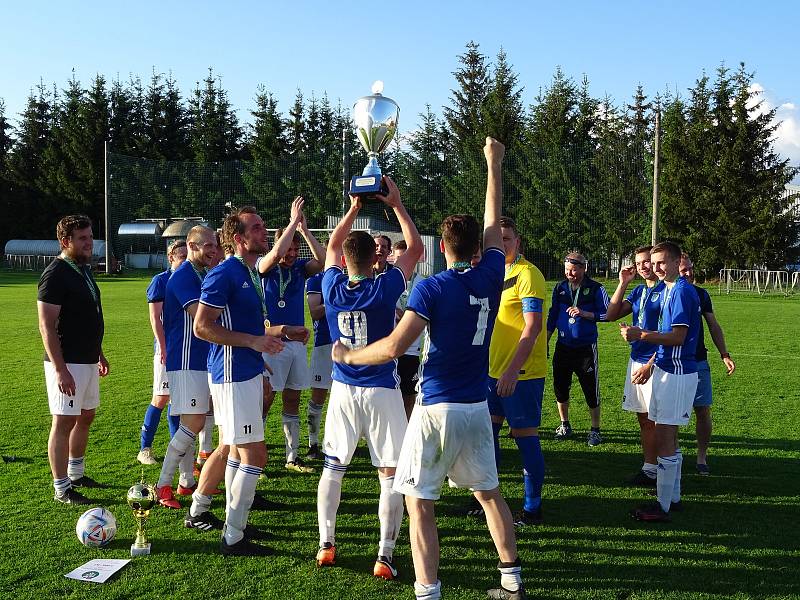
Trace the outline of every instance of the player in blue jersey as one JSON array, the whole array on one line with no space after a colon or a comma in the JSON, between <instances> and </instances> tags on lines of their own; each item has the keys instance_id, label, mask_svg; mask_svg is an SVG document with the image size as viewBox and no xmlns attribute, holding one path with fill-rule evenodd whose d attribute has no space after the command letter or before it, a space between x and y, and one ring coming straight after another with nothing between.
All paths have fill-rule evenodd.
<instances>
[{"instance_id":1,"label":"player in blue jersey","mask_svg":"<svg viewBox=\"0 0 800 600\"><path fill-rule=\"evenodd\" d=\"M554 287L547 322L547 342L558 329L557 341L553 356L553 384L561 422L556 430L555 439L563 440L573 435L569 417L569 400L572 376L576 374L590 412L591 428L587 438L588 446L593 447L603 442L600 433L600 394L597 343L598 336L597 323L604 320L609 301L605 288L599 283L586 276L587 260L581 253L571 252L565 258L564 264L566 279Z\"/></svg>"},{"instance_id":2,"label":"player in blue jersey","mask_svg":"<svg viewBox=\"0 0 800 600\"><path fill-rule=\"evenodd\" d=\"M448 216L443 223L441 248L445 255L448 269L419 283L412 292L404 316L390 336L360 349L351 349L339 342L334 343L334 360L345 365L378 365L399 357L427 326L428 338L423 360L419 395L404 439L395 479L395 489L405 494L410 518L410 534L416 579L415 594L418 599L435 600L442 596L438 578L439 544L434 509L444 478L449 477L451 486L471 488L483 507L492 538L500 555L501 586L488 591L490 598L525 599L511 513L499 490L491 424L486 398L489 346L502 289L505 259L499 222L502 196L501 164L505 148L498 142L488 137L484 150L488 167L486 202L484 218L484 255L477 267L471 267L470 260L479 248L480 226L472 215Z\"/></svg>"},{"instance_id":3,"label":"player in blue jersey","mask_svg":"<svg viewBox=\"0 0 800 600\"><path fill-rule=\"evenodd\" d=\"M208 267L216 261L217 245L215 232L206 226L194 226L187 235L188 257L168 279L164 296L163 317L166 346L166 368L171 386L171 413L180 416L180 425L167 448L157 486L159 502L169 508L178 509L181 505L174 496L172 482L180 462L179 495L190 495L196 485L193 473L195 440L197 435L204 427L206 414L209 409L209 391L207 369L209 343L193 335L193 320L198 308L202 282Z\"/></svg>"},{"instance_id":4,"label":"player in blue jersey","mask_svg":"<svg viewBox=\"0 0 800 600\"><path fill-rule=\"evenodd\" d=\"M269 253L258 261L257 267L262 276L269 317L272 322L293 326L305 326L305 305L304 292L306 279L322 270L325 250L309 230L302 210L303 199L299 196L295 201L289 224L286 228L276 231L275 245ZM264 357L265 363L271 372L269 376L272 391L267 403L268 411L277 392L281 392L282 408L282 422L285 439L286 455L285 468L291 471L303 473L313 472L313 468L306 465L299 455L300 431L299 405L301 391L310 388L310 377L307 352L304 342L285 340L285 345L282 351L274 355ZM305 239L313 255L312 259L299 259L298 254L301 237Z\"/></svg>"},{"instance_id":5,"label":"player in blue jersey","mask_svg":"<svg viewBox=\"0 0 800 600\"><path fill-rule=\"evenodd\" d=\"M697 364L695 355L701 324L699 297L692 284L680 276L679 269L681 253L680 247L671 242L662 242L651 249L651 260L655 273L665 283L657 330L648 330L638 326L620 325L620 333L627 342L644 341L658 347L641 376L633 377L635 383L642 383L652 377L652 387L648 418L654 422L658 457L657 483L656 487L658 502L642 506L631 511L632 517L646 522L668 521L670 510L680 510L681 470L682 456L678 443L678 426L688 424L697 387Z\"/></svg>"},{"instance_id":6,"label":"player in blue jersey","mask_svg":"<svg viewBox=\"0 0 800 600\"><path fill-rule=\"evenodd\" d=\"M325 460L318 490L318 514L320 541L317 562L321 567L335 563L336 544L335 537L336 516L340 502L342 479L360 439L365 437L373 465L377 468L381 489L378 508L380 535L378 555L372 571L375 576L391 580L398 575L393 563L393 553L403 516L402 495L393 489L395 470L407 422L396 367L396 361L388 359L374 366L360 367L334 363L329 405L326 417L323 449ZM422 241L416 228L401 201L398 188L390 178L383 177L390 194L378 198L394 210L409 249L391 269L372 277L376 253L375 242L367 232L350 230L362 206L359 199L351 196L351 207L332 233L327 247L322 292L331 338L351 348L359 348L389 335L394 327L396 302L405 289L407 280L423 251ZM347 275L340 267L343 254L347 268Z\"/></svg>"},{"instance_id":7,"label":"player in blue jersey","mask_svg":"<svg viewBox=\"0 0 800 600\"><path fill-rule=\"evenodd\" d=\"M634 265L624 266L619 273L619 284L611 298L606 315L606 321L614 321L631 314L633 324L644 329L657 330L661 304L665 284L659 280L652 268L650 254L651 246L641 246L634 251ZM622 406L624 410L636 413L640 429L640 436L644 459L642 467L629 481L630 485L645 486L655 486L657 470L657 452L655 436L655 425L648 417L652 385L651 381L638 385L633 383L633 378L638 376L652 356L656 348L652 345L642 341L631 342L631 351L625 380ZM637 286L625 298L625 292L635 277L637 272L645 282Z\"/></svg>"},{"instance_id":8,"label":"player in blue jersey","mask_svg":"<svg viewBox=\"0 0 800 600\"><path fill-rule=\"evenodd\" d=\"M141 429L140 448L137 459L141 464L151 465L157 462L152 452L152 445L163 410L169 401L169 384L165 368L166 356L166 343L164 337L162 314L166 283L173 271L187 258L186 240L176 240L169 245L167 252L169 268L153 277L146 291L150 323L154 336L153 381L153 395L146 411ZM171 425L174 419L170 419L170 435L174 435L178 425L176 416L176 426Z\"/></svg>"},{"instance_id":9,"label":"player in blue jersey","mask_svg":"<svg viewBox=\"0 0 800 600\"><path fill-rule=\"evenodd\" d=\"M225 474L226 502L226 517L220 549L224 555L265 555L270 551L245 536L248 516L255 494L256 486L266 460L263 419L263 352L274 353L283 349L282 334L292 339L306 339L309 333L305 328L271 327L267 320L266 305L259 275L255 267L256 259L267 251L267 232L262 220L253 207L244 207L226 217L223 227L223 239L233 247L236 253L211 270L204 280L194 324L194 335L211 343L209 370L215 417L220 430L220 443L230 447Z\"/></svg>"},{"instance_id":10,"label":"player in blue jersey","mask_svg":"<svg viewBox=\"0 0 800 600\"><path fill-rule=\"evenodd\" d=\"M708 352L704 342L704 335L701 327L696 356L698 364L698 384L694 404L694 409L696 420L696 430L697 450L696 469L699 475L710 475L710 470L707 463L707 453L712 431L712 420L711 416L712 394L711 375L708 360ZM707 324L711 338L726 368L727 375L731 375L735 369L735 363L731 358L726 346L724 334L720 325L715 316L710 296L705 289L695 285L700 299L701 313ZM680 269L680 274L690 282L694 284L694 266L689 256L684 253L681 258Z\"/></svg>"},{"instance_id":11,"label":"player in blue jersey","mask_svg":"<svg viewBox=\"0 0 800 600\"><path fill-rule=\"evenodd\" d=\"M323 408L332 382L331 340L329 327L325 313L325 306L322 296L322 273L318 273L307 280L306 287L306 297L311 318L313 323L314 339L314 346L312 350L310 367L311 381L311 395L307 408L307 420L309 440L309 449L306 456L311 459L324 459L319 444L319 433Z\"/></svg>"}]
</instances>

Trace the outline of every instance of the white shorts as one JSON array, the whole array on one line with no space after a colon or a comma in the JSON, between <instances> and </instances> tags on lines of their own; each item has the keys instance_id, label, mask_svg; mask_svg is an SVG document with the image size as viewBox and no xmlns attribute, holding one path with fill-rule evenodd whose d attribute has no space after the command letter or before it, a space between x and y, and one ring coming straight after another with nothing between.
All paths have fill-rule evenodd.
<instances>
[{"instance_id":1,"label":"white shorts","mask_svg":"<svg viewBox=\"0 0 800 600\"><path fill-rule=\"evenodd\" d=\"M395 467L397 463L407 424L402 396L399 389L358 387L333 380L325 423L323 447L324 454L337 460L344 465L348 465L361 438L365 438L368 446L373 467Z\"/></svg>"},{"instance_id":2,"label":"white shorts","mask_svg":"<svg viewBox=\"0 0 800 600\"><path fill-rule=\"evenodd\" d=\"M68 396L59 390L56 371L52 363L44 360L44 370L50 411L51 415L67 415L71 416L80 415L82 410L93 410L99 406L99 372L97 363L87 364L67 363L67 368L75 381L75 396Z\"/></svg>"},{"instance_id":3,"label":"white shorts","mask_svg":"<svg viewBox=\"0 0 800 600\"><path fill-rule=\"evenodd\" d=\"M638 413L647 413L649 409L652 392L652 377L644 384L633 384L631 381L632 373L645 364L633 360L629 358L626 377L624 387L624 392L622 406L623 410Z\"/></svg>"},{"instance_id":4,"label":"white shorts","mask_svg":"<svg viewBox=\"0 0 800 600\"><path fill-rule=\"evenodd\" d=\"M652 379L652 394L648 414L648 418L657 424L672 425L687 425L693 410L693 406L698 380L698 373L684 374L679 375L666 372L655 365Z\"/></svg>"},{"instance_id":5,"label":"white shorts","mask_svg":"<svg viewBox=\"0 0 800 600\"><path fill-rule=\"evenodd\" d=\"M210 392L208 382L208 376L207 371L179 370L169 372L169 380L172 388L170 402L170 414L174 415L189 414L207 414L210 404Z\"/></svg>"},{"instance_id":6,"label":"white shorts","mask_svg":"<svg viewBox=\"0 0 800 600\"><path fill-rule=\"evenodd\" d=\"M313 348L311 356L311 364L310 368L311 374L311 387L313 388L330 390L332 382L331 376L333 363L331 355L332 344L328 344Z\"/></svg>"},{"instance_id":7,"label":"white shorts","mask_svg":"<svg viewBox=\"0 0 800 600\"><path fill-rule=\"evenodd\" d=\"M451 487L462 487L483 491L493 490L499 486L495 460L492 426L487 403L483 402L470 404L452 403L441 403L427 406L419 404L415 405L408 425L395 475L394 490L403 494L430 500L439 499L444 478L449 477Z\"/></svg>"},{"instance_id":8,"label":"white shorts","mask_svg":"<svg viewBox=\"0 0 800 600\"><path fill-rule=\"evenodd\" d=\"M310 388L310 377L306 347L303 343L296 341L285 341L284 349L277 354L263 354L264 361L272 370L271 374L266 371L274 392L281 392L286 388L296 390L304 390Z\"/></svg>"},{"instance_id":9,"label":"white shorts","mask_svg":"<svg viewBox=\"0 0 800 600\"><path fill-rule=\"evenodd\" d=\"M153 366L153 396L169 396L170 394L169 381L165 365L161 361L161 355L157 353L154 355Z\"/></svg>"},{"instance_id":10,"label":"white shorts","mask_svg":"<svg viewBox=\"0 0 800 600\"><path fill-rule=\"evenodd\" d=\"M214 398L215 420L221 431L220 444L225 445L238 445L264 441L263 406L263 378L261 374L249 380L240 382L228 382L211 385L211 392Z\"/></svg>"}]
</instances>

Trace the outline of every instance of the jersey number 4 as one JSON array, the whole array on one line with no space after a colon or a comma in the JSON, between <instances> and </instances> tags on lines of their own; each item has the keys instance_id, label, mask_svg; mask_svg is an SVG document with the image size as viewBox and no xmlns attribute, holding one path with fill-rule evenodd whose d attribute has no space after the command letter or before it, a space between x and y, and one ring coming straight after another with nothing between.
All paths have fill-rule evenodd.
<instances>
[{"instance_id":1,"label":"jersey number 4","mask_svg":"<svg viewBox=\"0 0 800 600\"><path fill-rule=\"evenodd\" d=\"M354 349L361 348L368 344L366 314L362 311L344 311L339 313L337 317L339 330L341 334L340 341L349 348Z\"/></svg>"},{"instance_id":2,"label":"jersey number 4","mask_svg":"<svg viewBox=\"0 0 800 600\"><path fill-rule=\"evenodd\" d=\"M476 331L471 345L483 345L488 324L488 316L490 311L489 300L488 298L477 298L471 295L470 296L470 304L480 306L476 326Z\"/></svg>"}]
</instances>

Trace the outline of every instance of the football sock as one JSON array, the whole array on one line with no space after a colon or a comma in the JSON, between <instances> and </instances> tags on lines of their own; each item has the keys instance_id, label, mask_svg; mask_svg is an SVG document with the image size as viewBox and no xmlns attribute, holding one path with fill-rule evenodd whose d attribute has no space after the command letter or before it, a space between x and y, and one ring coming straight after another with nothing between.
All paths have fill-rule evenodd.
<instances>
[{"instance_id":1,"label":"football sock","mask_svg":"<svg viewBox=\"0 0 800 600\"><path fill-rule=\"evenodd\" d=\"M240 541L244 536L244 530L246 526L249 513L255 494L257 484L263 468L241 463L233 479L231 487L231 501L227 511L225 523L225 539L228 544L234 544Z\"/></svg>"},{"instance_id":2,"label":"football sock","mask_svg":"<svg viewBox=\"0 0 800 600\"><path fill-rule=\"evenodd\" d=\"M522 586L521 573L521 563L518 557L516 561L510 563L498 562L498 569L501 574L501 586L509 592L516 592Z\"/></svg>"},{"instance_id":3,"label":"football sock","mask_svg":"<svg viewBox=\"0 0 800 600\"><path fill-rule=\"evenodd\" d=\"M141 429L140 444L140 449L151 448L154 440L163 410L151 404L149 404L145 414Z\"/></svg>"},{"instance_id":4,"label":"football sock","mask_svg":"<svg viewBox=\"0 0 800 600\"><path fill-rule=\"evenodd\" d=\"M240 465L240 460L229 458L227 460L225 474L226 511L227 513L227 507L230 506L231 500L230 492L232 487L233 481Z\"/></svg>"},{"instance_id":5,"label":"football sock","mask_svg":"<svg viewBox=\"0 0 800 600\"><path fill-rule=\"evenodd\" d=\"M69 477L65 477L60 479L54 479L54 483L55 493L60 496L70 489L71 485L71 481Z\"/></svg>"},{"instance_id":6,"label":"football sock","mask_svg":"<svg viewBox=\"0 0 800 600\"><path fill-rule=\"evenodd\" d=\"M644 462L641 471L651 478L655 479L657 475L657 464L650 463Z\"/></svg>"},{"instance_id":7,"label":"football sock","mask_svg":"<svg viewBox=\"0 0 800 600\"><path fill-rule=\"evenodd\" d=\"M319 443L319 433L323 406L317 404L309 399L307 407L307 420L309 440L309 445L314 445Z\"/></svg>"},{"instance_id":8,"label":"football sock","mask_svg":"<svg viewBox=\"0 0 800 600\"><path fill-rule=\"evenodd\" d=\"M494 443L494 451L495 461L498 472L499 472L501 459L501 452L499 435L502 427L502 423L498 423L492 422L493 437Z\"/></svg>"},{"instance_id":9,"label":"football sock","mask_svg":"<svg viewBox=\"0 0 800 600\"><path fill-rule=\"evenodd\" d=\"M208 496L195 491L192 495L192 503L190 507L190 516L196 517L205 512L210 510L212 502L212 496Z\"/></svg>"},{"instance_id":10,"label":"football sock","mask_svg":"<svg viewBox=\"0 0 800 600\"><path fill-rule=\"evenodd\" d=\"M168 425L170 433L171 439L175 434L180 426L180 415L171 415L171 404L169 404L167 408L168 418Z\"/></svg>"},{"instance_id":11,"label":"football sock","mask_svg":"<svg viewBox=\"0 0 800 600\"><path fill-rule=\"evenodd\" d=\"M669 512L671 502L676 478L678 463L678 459L677 454L669 457L658 457L658 465L657 484L656 488L658 501L664 511Z\"/></svg>"},{"instance_id":12,"label":"football sock","mask_svg":"<svg viewBox=\"0 0 800 600\"><path fill-rule=\"evenodd\" d=\"M672 493L671 502L675 503L680 502L681 498L681 473L682 469L683 457L681 450L676 448L677 463L675 483L673 489Z\"/></svg>"},{"instance_id":13,"label":"football sock","mask_svg":"<svg viewBox=\"0 0 800 600\"><path fill-rule=\"evenodd\" d=\"M296 460L298 455L300 432L300 424L299 415L293 415L282 412L282 420L284 433L286 442L286 462L292 462Z\"/></svg>"},{"instance_id":14,"label":"football sock","mask_svg":"<svg viewBox=\"0 0 800 600\"><path fill-rule=\"evenodd\" d=\"M183 457L180 458L178 467L179 479L179 484L185 487L192 487L196 483L194 475L195 455L195 441L193 440L187 449Z\"/></svg>"},{"instance_id":15,"label":"football sock","mask_svg":"<svg viewBox=\"0 0 800 600\"><path fill-rule=\"evenodd\" d=\"M414 591L416 600L441 600L441 583L438 579L434 584L423 584L415 581L414 586Z\"/></svg>"},{"instance_id":16,"label":"football sock","mask_svg":"<svg viewBox=\"0 0 800 600\"><path fill-rule=\"evenodd\" d=\"M525 436L514 438L522 456L524 488L524 510L531 512L537 511L541 505L541 492L544 479L545 463L539 436Z\"/></svg>"},{"instance_id":17,"label":"football sock","mask_svg":"<svg viewBox=\"0 0 800 600\"><path fill-rule=\"evenodd\" d=\"M173 478L181 460L185 455L194 442L196 435L184 426L180 426L178 430L172 438L168 446L164 457L161 471L157 486L160 487L167 485L172 485Z\"/></svg>"},{"instance_id":18,"label":"football sock","mask_svg":"<svg viewBox=\"0 0 800 600\"><path fill-rule=\"evenodd\" d=\"M318 487L317 501L318 513L318 521L320 537L320 544L327 542L335 544L336 517L341 498L342 480L347 469L347 465L343 465L337 460L326 456Z\"/></svg>"},{"instance_id":19,"label":"football sock","mask_svg":"<svg viewBox=\"0 0 800 600\"><path fill-rule=\"evenodd\" d=\"M80 457L69 457L68 462L67 474L70 479L74 481L78 479L84 475L85 469L85 460L84 455Z\"/></svg>"},{"instance_id":20,"label":"football sock","mask_svg":"<svg viewBox=\"0 0 800 600\"><path fill-rule=\"evenodd\" d=\"M403 495L393 490L394 475L386 477L379 477L381 490L378 508L378 514L380 526L380 539L378 555L392 559L397 537L400 531L403 515Z\"/></svg>"},{"instance_id":21,"label":"football sock","mask_svg":"<svg viewBox=\"0 0 800 600\"><path fill-rule=\"evenodd\" d=\"M208 455L213 451L213 438L214 418L213 414L207 414L205 418L205 424L199 435L199 451Z\"/></svg>"}]
</instances>

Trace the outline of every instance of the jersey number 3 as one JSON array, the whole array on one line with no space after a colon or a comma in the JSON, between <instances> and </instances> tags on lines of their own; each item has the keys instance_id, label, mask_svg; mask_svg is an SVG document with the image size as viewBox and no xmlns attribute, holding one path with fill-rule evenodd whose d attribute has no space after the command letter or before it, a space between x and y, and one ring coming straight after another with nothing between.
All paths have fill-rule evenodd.
<instances>
[{"instance_id":1,"label":"jersey number 3","mask_svg":"<svg viewBox=\"0 0 800 600\"><path fill-rule=\"evenodd\" d=\"M484 342L485 335L488 324L488 317L490 309L488 298L477 298L471 295L470 296L470 305L480 305L476 326L476 331L472 341L472 345L482 346Z\"/></svg>"},{"instance_id":2,"label":"jersey number 3","mask_svg":"<svg viewBox=\"0 0 800 600\"><path fill-rule=\"evenodd\" d=\"M339 330L341 334L340 340L347 347L353 349L364 347L368 344L366 314L362 311L344 311L339 313L337 317Z\"/></svg>"}]
</instances>

